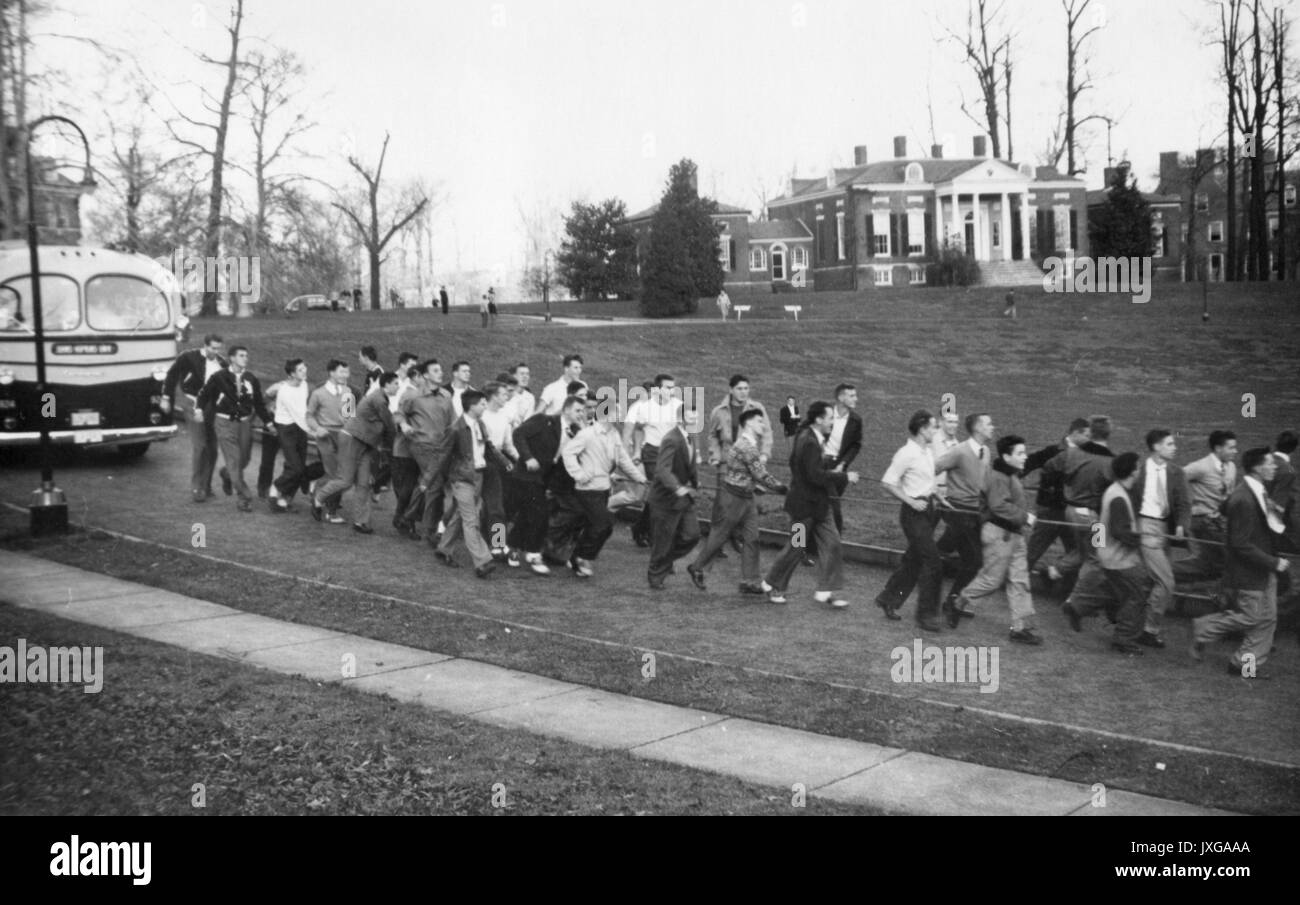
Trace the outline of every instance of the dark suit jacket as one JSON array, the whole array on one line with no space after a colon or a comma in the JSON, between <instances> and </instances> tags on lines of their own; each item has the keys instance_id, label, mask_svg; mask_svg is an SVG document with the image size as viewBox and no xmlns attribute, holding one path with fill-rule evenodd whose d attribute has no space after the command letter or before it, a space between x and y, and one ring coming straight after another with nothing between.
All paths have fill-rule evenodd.
<instances>
[{"instance_id":1,"label":"dark suit jacket","mask_svg":"<svg viewBox=\"0 0 1300 905\"><path fill-rule=\"evenodd\" d=\"M1272 485L1267 488L1271 498L1283 511L1282 517L1287 529L1286 534L1292 546L1300 548L1300 496L1297 491L1295 467L1289 462L1275 456L1274 459L1277 464L1277 471Z\"/></svg>"},{"instance_id":2,"label":"dark suit jacket","mask_svg":"<svg viewBox=\"0 0 1300 905\"><path fill-rule=\"evenodd\" d=\"M855 411L850 410L847 422L841 439L840 452L832 461L830 467L834 468L842 464L848 469L861 451L863 431L863 418Z\"/></svg>"},{"instance_id":3,"label":"dark suit jacket","mask_svg":"<svg viewBox=\"0 0 1300 905\"><path fill-rule=\"evenodd\" d=\"M473 433L463 414L453 424L451 430L447 431L435 447L433 472L444 476L447 481L473 483L477 472L474 462ZM484 435L484 457L486 463L495 464L504 470L510 470L511 464Z\"/></svg>"},{"instance_id":4,"label":"dark suit jacket","mask_svg":"<svg viewBox=\"0 0 1300 905\"><path fill-rule=\"evenodd\" d=\"M784 429L785 436L792 436L797 432L799 417L797 412L791 410L790 406L787 405L780 408L779 417Z\"/></svg>"},{"instance_id":5,"label":"dark suit jacket","mask_svg":"<svg viewBox=\"0 0 1300 905\"><path fill-rule=\"evenodd\" d=\"M1227 524L1226 535L1226 561L1225 580L1227 587L1239 590L1261 590L1266 587L1269 574L1275 571L1278 561L1276 554L1276 535L1269 529L1266 518L1249 486L1243 479L1230 494L1224 505Z\"/></svg>"},{"instance_id":6,"label":"dark suit jacket","mask_svg":"<svg viewBox=\"0 0 1300 905\"><path fill-rule=\"evenodd\" d=\"M1046 510L1063 510L1065 506L1064 489L1064 475L1059 472L1051 474L1041 474L1037 485L1036 506ZM1063 441L1058 444L1053 444L1027 456L1022 474L1026 475L1041 468L1069 445Z\"/></svg>"},{"instance_id":7,"label":"dark suit jacket","mask_svg":"<svg viewBox=\"0 0 1300 905\"><path fill-rule=\"evenodd\" d=\"M171 365L164 380L164 398L171 400L179 383L181 392L189 396L197 396L203 387L206 371L206 359L201 349L193 349L180 354ZM223 357L218 356L218 360L223 369L228 367L228 361Z\"/></svg>"},{"instance_id":8,"label":"dark suit jacket","mask_svg":"<svg viewBox=\"0 0 1300 905\"><path fill-rule=\"evenodd\" d=\"M1166 522L1168 529L1167 533L1172 534L1178 526L1182 526L1185 534L1190 534L1191 509L1189 488L1182 468L1174 463L1167 463L1166 488L1170 512ZM1136 472L1137 478L1129 492L1135 515L1140 515L1147 472L1146 467L1150 457L1143 457Z\"/></svg>"},{"instance_id":9,"label":"dark suit jacket","mask_svg":"<svg viewBox=\"0 0 1300 905\"><path fill-rule=\"evenodd\" d=\"M821 445L812 427L806 427L796 437L790 459L791 478L785 504L786 511L796 520L825 518L829 511L830 495L841 496L849 478L845 473L832 471L824 466Z\"/></svg>"},{"instance_id":10,"label":"dark suit jacket","mask_svg":"<svg viewBox=\"0 0 1300 905\"><path fill-rule=\"evenodd\" d=\"M235 375L227 368L214 373L204 385L196 399L195 406L203 410L231 416L236 415L236 397L238 392ZM247 369L242 375L250 390L251 396L251 413L259 417L264 425L272 425L273 416L266 406L259 379Z\"/></svg>"},{"instance_id":11,"label":"dark suit jacket","mask_svg":"<svg viewBox=\"0 0 1300 905\"><path fill-rule=\"evenodd\" d=\"M694 502L691 496L677 496L676 491L681 485L699 489L697 467L699 455L698 440L691 443L692 455L687 455L687 439L678 426L664 434L659 449L653 480L648 498L652 502L678 509L688 508Z\"/></svg>"}]
</instances>

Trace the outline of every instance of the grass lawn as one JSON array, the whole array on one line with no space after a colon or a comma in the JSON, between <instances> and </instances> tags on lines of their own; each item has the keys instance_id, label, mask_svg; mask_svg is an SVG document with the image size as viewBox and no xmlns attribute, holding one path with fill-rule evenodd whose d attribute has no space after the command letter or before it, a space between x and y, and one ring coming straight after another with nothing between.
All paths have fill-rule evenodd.
<instances>
[{"instance_id":1,"label":"grass lawn","mask_svg":"<svg viewBox=\"0 0 1300 905\"><path fill-rule=\"evenodd\" d=\"M241 515L223 498L200 508L187 502L188 444L183 438L130 465L94 455L59 466L76 522L119 529L173 549L80 537L32 546L41 555L258 612L510 666L622 692L983 763L1265 814L1300 810L1300 776L1294 740L1300 732L1300 658L1293 635L1279 635L1272 683L1246 683L1220 674L1226 643L1200 666L1186 658L1187 623L1171 619L1169 649L1132 661L1110 655L1103 625L1074 636L1050 601L1037 601L1047 645L1029 651L1006 642L1005 604L996 596L972 624L925 643L1001 646L1001 684L996 695L957 685L902 685L890 682L891 650L916 638L911 622L885 623L869 602L888 577L883 570L851 565L847 573L850 610L834 614L811 605L812 573L802 569L785 609L749 604L734 594L735 558L714 568L708 594L696 593L682 573L657 597L644 588L645 555L620 531L600 559L596 579L581 585L565 574L537 581L513 572L485 583L433 564L422 546L399 540L388 526L391 496L379 506L371 539L314 523L306 516ZM1058 436L1070 418L1104 410L1117 421L1116 449L1136 448L1147 428L1163 424L1180 432L1181 462L1198 456L1210 428L1233 427L1247 448L1300 421L1296 386L1300 316L1290 295L1270 286L1245 290L1211 287L1211 322L1201 325L1199 288L1159 287L1148 305L1099 296L1021 296L1018 321L1000 319L1001 293L925 291L890 297L802 295L814 314L801 320L567 328L501 318L495 330L482 330L475 319L415 311L195 324L251 346L255 370L267 377L290 354L305 357L319 379L325 359L373 342L386 363L404 349L473 362L476 383L518 359L531 362L536 388L556 377L565 352L582 352L593 386L640 381L663 369L720 402L730 373L742 371L773 410L789 392L806 404L843 379L858 384L868 437L857 466L867 479L845 511L850 539L897 546L896 510L874 483L901 441L909 412L953 393L960 411L989 410L998 426L1043 444ZM0 472L0 497L25 506L36 474L30 467ZM192 529L198 520L206 527L207 555L285 573L283 578L193 556ZM658 679L645 683L638 671L641 650L661 652ZM17 547L25 518L0 510L0 528ZM1254 397L1256 417L1245 417L1242 396Z\"/></svg>"},{"instance_id":2,"label":"grass lawn","mask_svg":"<svg viewBox=\"0 0 1300 905\"><path fill-rule=\"evenodd\" d=\"M0 604L0 636L45 646L70 644L104 647L107 678L102 692L87 696L79 685L25 684L6 688L0 727L0 815L206 814L210 815L361 814L441 815L464 814L871 814L871 809L814 799L795 809L788 793L709 773L493 726L328 683L314 682ZM194 783L204 784L205 806L192 804ZM494 785L505 786L504 807L492 806Z\"/></svg>"}]
</instances>

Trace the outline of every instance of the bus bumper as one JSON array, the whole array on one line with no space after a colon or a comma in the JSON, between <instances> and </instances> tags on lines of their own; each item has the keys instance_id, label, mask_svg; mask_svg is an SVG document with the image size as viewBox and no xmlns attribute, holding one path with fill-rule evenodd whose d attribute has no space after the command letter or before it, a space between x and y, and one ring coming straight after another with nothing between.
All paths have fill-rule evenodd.
<instances>
[{"instance_id":1,"label":"bus bumper","mask_svg":"<svg viewBox=\"0 0 1300 905\"><path fill-rule=\"evenodd\" d=\"M57 445L80 446L108 446L165 441L177 435L178 428L175 424L132 428L93 428L78 430L57 430L49 432L50 442ZM40 432L0 432L0 448L40 445Z\"/></svg>"}]
</instances>

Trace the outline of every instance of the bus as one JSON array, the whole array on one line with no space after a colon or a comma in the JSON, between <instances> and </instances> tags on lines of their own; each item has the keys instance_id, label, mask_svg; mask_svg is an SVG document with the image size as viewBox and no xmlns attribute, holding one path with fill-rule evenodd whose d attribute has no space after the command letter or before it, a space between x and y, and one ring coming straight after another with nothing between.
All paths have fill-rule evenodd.
<instances>
[{"instance_id":1,"label":"bus","mask_svg":"<svg viewBox=\"0 0 1300 905\"><path fill-rule=\"evenodd\" d=\"M168 440L178 432L170 413L160 406L166 372L178 353L178 334L185 325L175 297L154 285L160 265L145 256L86 246L42 245L39 250L47 387L43 398L37 398L36 353L32 312L32 284L29 251L24 241L0 241L0 449L39 445L42 413L50 416L50 443L80 447L110 447L129 459L143 455L152 442Z\"/></svg>"}]
</instances>

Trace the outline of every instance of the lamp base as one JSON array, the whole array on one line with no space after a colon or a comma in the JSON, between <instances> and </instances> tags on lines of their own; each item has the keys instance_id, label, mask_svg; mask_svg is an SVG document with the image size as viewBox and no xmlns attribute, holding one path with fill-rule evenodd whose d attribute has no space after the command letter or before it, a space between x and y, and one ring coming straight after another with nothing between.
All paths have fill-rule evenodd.
<instances>
[{"instance_id":1,"label":"lamp base","mask_svg":"<svg viewBox=\"0 0 1300 905\"><path fill-rule=\"evenodd\" d=\"M30 519L30 533L34 537L68 533L68 509L64 493L60 489L52 487L44 487L33 492L32 501L29 507Z\"/></svg>"}]
</instances>

